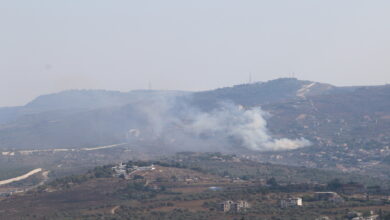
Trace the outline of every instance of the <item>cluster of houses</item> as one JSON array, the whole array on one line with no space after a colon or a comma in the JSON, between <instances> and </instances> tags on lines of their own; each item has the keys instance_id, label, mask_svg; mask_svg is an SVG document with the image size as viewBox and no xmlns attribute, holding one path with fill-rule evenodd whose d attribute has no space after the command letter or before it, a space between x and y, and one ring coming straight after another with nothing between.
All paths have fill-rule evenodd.
<instances>
[{"instance_id":1,"label":"cluster of houses","mask_svg":"<svg viewBox=\"0 0 390 220\"><path fill-rule=\"evenodd\" d=\"M250 204L246 201L242 200L236 201L228 200L219 204L219 210L225 212L233 211L234 212L239 212L244 211L248 208L250 208Z\"/></svg>"},{"instance_id":2,"label":"cluster of houses","mask_svg":"<svg viewBox=\"0 0 390 220\"><path fill-rule=\"evenodd\" d=\"M354 220L377 220L379 219L379 215L375 214L374 211L370 211L369 215L368 216L364 216L363 213L357 212L349 212L347 216L349 218L347 219Z\"/></svg>"},{"instance_id":3,"label":"cluster of houses","mask_svg":"<svg viewBox=\"0 0 390 220\"><path fill-rule=\"evenodd\" d=\"M127 172L127 165L123 163L120 163L115 166L111 168L114 172L114 177L127 177L128 173Z\"/></svg>"},{"instance_id":4,"label":"cluster of houses","mask_svg":"<svg viewBox=\"0 0 390 220\"><path fill-rule=\"evenodd\" d=\"M321 200L323 201L327 201L333 203L342 203L345 201L344 200L340 195L335 192L316 192L315 195L315 199L319 201ZM303 201L301 197L288 197L290 198L281 199L280 202L280 206L281 208L285 208L298 207L303 206Z\"/></svg>"},{"instance_id":5,"label":"cluster of houses","mask_svg":"<svg viewBox=\"0 0 390 220\"><path fill-rule=\"evenodd\" d=\"M155 170L155 166L153 164L149 166L143 166L141 167L137 166L133 166L129 168L128 168L126 164L122 163L120 163L113 167L112 168L113 172L114 172L113 176L116 177L120 178L129 179L131 175L137 171L150 171Z\"/></svg>"}]
</instances>

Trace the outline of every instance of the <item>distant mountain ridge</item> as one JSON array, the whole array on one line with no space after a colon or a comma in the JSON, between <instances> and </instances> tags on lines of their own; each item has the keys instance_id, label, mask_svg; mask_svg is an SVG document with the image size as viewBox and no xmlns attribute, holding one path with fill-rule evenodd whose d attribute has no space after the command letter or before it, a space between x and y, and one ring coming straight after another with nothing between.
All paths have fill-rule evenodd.
<instances>
[{"instance_id":1,"label":"distant mountain ridge","mask_svg":"<svg viewBox=\"0 0 390 220\"><path fill-rule=\"evenodd\" d=\"M30 149L36 147L42 148L61 147L78 147L120 143L126 140L129 130L145 126L149 123L140 109L148 111L160 108L151 104L161 99L170 100L165 104L170 105L174 102L178 108L190 106L208 111L214 108L220 102L229 101L246 107L261 106L273 115L270 119L269 126L275 134L295 138L302 136L312 138L300 125L301 121L294 119L301 114L312 115L313 123L317 120L323 120L327 117L337 118L333 120L341 120L345 115L360 109L365 109L363 113L374 118L378 113L378 108L382 110L381 117L390 117L389 106L390 95L389 86L347 87L336 87L331 85L309 81L298 80L294 78L283 78L264 82L246 84L200 92L166 91L157 91L145 90L126 92L122 92L98 90L74 90L41 96L24 106L9 108L0 108L0 148ZM313 107L313 103L322 111L316 111ZM381 126L387 127L386 121ZM305 115L306 119L311 118Z\"/></svg>"},{"instance_id":2,"label":"distant mountain ridge","mask_svg":"<svg viewBox=\"0 0 390 220\"><path fill-rule=\"evenodd\" d=\"M136 102L144 100L150 100L157 99L161 96L179 96L189 93L182 91L169 91L147 90L136 90L128 92L111 91L103 90L69 90L40 96L23 106L13 107L6 107L0 108L0 125L24 116L38 114L45 112L60 111L62 112L67 111L73 112L78 111L84 111L103 108L117 107Z\"/></svg>"},{"instance_id":3,"label":"distant mountain ridge","mask_svg":"<svg viewBox=\"0 0 390 220\"><path fill-rule=\"evenodd\" d=\"M44 95L38 97L24 106L27 108L38 109L41 111L49 110L66 109L74 108L81 109L93 109L116 106L119 106L146 99L152 99L162 95L174 96L178 96L187 93L182 91L170 91L148 90L136 90L128 92L124 92L103 90L70 90L52 94Z\"/></svg>"},{"instance_id":4,"label":"distant mountain ridge","mask_svg":"<svg viewBox=\"0 0 390 220\"><path fill-rule=\"evenodd\" d=\"M202 92L194 93L193 98L194 102L204 106L209 106L218 101L226 99L233 101L234 103L246 106L253 106L281 102L291 99L308 97L318 95L327 94L345 89L340 88L327 84L319 83L310 81L298 80L295 78L282 78L265 82L259 82L248 84L237 85L232 87L228 87Z\"/></svg>"}]
</instances>

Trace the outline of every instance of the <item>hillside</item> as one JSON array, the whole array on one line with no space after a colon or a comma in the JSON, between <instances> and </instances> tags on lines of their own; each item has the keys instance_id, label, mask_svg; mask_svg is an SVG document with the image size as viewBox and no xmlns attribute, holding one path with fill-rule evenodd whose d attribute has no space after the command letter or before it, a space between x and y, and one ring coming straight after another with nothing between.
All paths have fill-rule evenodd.
<instances>
[{"instance_id":1,"label":"hillside","mask_svg":"<svg viewBox=\"0 0 390 220\"><path fill-rule=\"evenodd\" d=\"M264 109L270 112L274 116L269 119L269 127L272 132L288 136L302 136L314 143L313 147L289 152L270 153L267 159L274 162L291 164L292 163L305 166L325 168L335 168L346 171L363 171L370 174L384 175L388 177L385 170L388 170L388 164L384 162L385 158L389 155L390 135L390 86L386 86L361 88L349 93L341 94L332 94L313 97L304 100L292 101L264 106ZM271 158L280 158L275 160Z\"/></svg>"},{"instance_id":2,"label":"hillside","mask_svg":"<svg viewBox=\"0 0 390 220\"><path fill-rule=\"evenodd\" d=\"M370 190L379 180L334 172L253 162L233 155L225 155L218 153L180 153L173 157L167 157L160 160L144 161L129 161L125 164L117 165L126 170L126 177L117 177L115 169L110 165L95 168L86 173L57 179L34 190L27 193L12 195L7 198L0 199L0 217L6 219L94 219L98 218L113 219L235 219L244 215L259 219L272 215L284 216L283 219L295 219L300 216L310 218L323 214L338 216L346 215L343 211L339 212L331 212L334 208L342 206L343 210L358 207L368 209L374 206L383 207L388 202L373 200L380 197L378 193L386 192L387 183L373 188L380 191L372 195L373 201L360 200L343 191L342 185L349 180L348 186L354 184L358 189ZM314 190L337 190L347 201L340 204L334 204L330 202L318 201L314 198ZM220 210L218 204L226 200L239 200L245 200L251 204L250 208L237 212L224 212ZM305 206L298 209L280 209L278 200L290 195L303 196ZM245 170L249 173L242 173L237 176L239 170ZM358 196L364 196L363 192L359 192ZM335 187L334 182L341 184ZM218 174L214 171L224 171ZM388 207L383 210L389 211Z\"/></svg>"},{"instance_id":3,"label":"hillside","mask_svg":"<svg viewBox=\"0 0 390 220\"><path fill-rule=\"evenodd\" d=\"M0 109L0 117L3 122L0 126L0 148L4 153L8 151L63 148L79 148L126 143L136 147L147 154L161 150L165 153L174 153L180 151L218 151L254 155L256 160L348 171L360 171L388 178L385 171L389 166L385 159L390 155L389 145L390 129L390 86L335 87L331 85L288 78L265 82L241 85L202 92L152 91L134 91L126 93L106 91L68 91L39 97L25 106ZM251 121L262 122L254 127ZM4 160L10 156L0 156ZM261 111L256 107L261 107L265 112Z\"/></svg>"},{"instance_id":4,"label":"hillside","mask_svg":"<svg viewBox=\"0 0 390 220\"><path fill-rule=\"evenodd\" d=\"M218 102L230 100L237 104L248 106L259 105L269 102L273 103L303 95L310 96L316 94L327 93L336 89L332 86L317 83L302 93L302 88L313 83L308 81L301 81L294 79L281 79L262 83L243 85L205 92L191 93L168 91L135 91L127 93L93 90L67 91L55 94L41 96L24 106L11 108L0 108L0 148L6 149L10 148L29 149L33 146L37 148L90 146L97 145L113 144L126 141L129 130L141 127L150 120L148 115L151 107L154 111L166 108L169 104L173 111L179 111L183 108L213 108ZM157 112L152 114L161 114Z\"/></svg>"}]
</instances>

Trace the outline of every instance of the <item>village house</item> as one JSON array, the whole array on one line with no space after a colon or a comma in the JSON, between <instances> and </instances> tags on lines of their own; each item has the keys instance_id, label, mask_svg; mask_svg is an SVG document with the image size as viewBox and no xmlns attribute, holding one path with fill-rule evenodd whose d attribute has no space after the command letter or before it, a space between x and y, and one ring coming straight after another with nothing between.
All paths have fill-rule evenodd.
<instances>
[{"instance_id":1,"label":"village house","mask_svg":"<svg viewBox=\"0 0 390 220\"><path fill-rule=\"evenodd\" d=\"M155 170L155 166L153 164L149 166L140 167L136 166L132 167L136 170L141 171L150 171Z\"/></svg>"},{"instance_id":2,"label":"village house","mask_svg":"<svg viewBox=\"0 0 390 220\"><path fill-rule=\"evenodd\" d=\"M240 212L245 210L248 208L250 208L250 204L247 201L241 200L235 202L230 200L228 200L219 204L219 210L225 212L233 211L236 212Z\"/></svg>"},{"instance_id":3,"label":"village house","mask_svg":"<svg viewBox=\"0 0 390 220\"><path fill-rule=\"evenodd\" d=\"M126 164L122 163L119 163L119 164L113 167L112 168L113 172L114 170L114 177L122 177L126 178L127 176L127 171Z\"/></svg>"},{"instance_id":4,"label":"village house","mask_svg":"<svg viewBox=\"0 0 390 220\"><path fill-rule=\"evenodd\" d=\"M294 207L298 207L303 205L302 198L298 197L294 197L296 198L292 198L282 199L280 200L280 204L281 208L287 208Z\"/></svg>"},{"instance_id":5,"label":"village house","mask_svg":"<svg viewBox=\"0 0 390 220\"><path fill-rule=\"evenodd\" d=\"M132 168L128 168L126 164L122 163L119 163L119 164L113 167L112 168L112 169L114 172L113 176L116 177L121 177L127 179L129 179L132 173L133 173L136 171L153 171L156 169L154 165L146 166L138 167L140 166L133 166Z\"/></svg>"},{"instance_id":6,"label":"village house","mask_svg":"<svg viewBox=\"0 0 390 220\"><path fill-rule=\"evenodd\" d=\"M231 207L234 202L230 200L226 200L228 201L225 201L219 204L219 210L225 212L226 212L230 211Z\"/></svg>"},{"instance_id":7,"label":"village house","mask_svg":"<svg viewBox=\"0 0 390 220\"><path fill-rule=\"evenodd\" d=\"M375 211L370 211L370 212L369 216L362 216L364 215L360 212L351 211L353 212L349 212L347 216L350 220L377 220L379 219L379 215L377 215L373 212Z\"/></svg>"},{"instance_id":8,"label":"village house","mask_svg":"<svg viewBox=\"0 0 390 220\"><path fill-rule=\"evenodd\" d=\"M323 200L328 201L334 203L340 203L344 202L344 200L340 195L335 192L316 192L315 194L315 198L318 200Z\"/></svg>"},{"instance_id":9,"label":"village house","mask_svg":"<svg viewBox=\"0 0 390 220\"><path fill-rule=\"evenodd\" d=\"M233 207L231 209L236 212L239 212L244 210L250 207L249 203L243 200L240 200L238 201L234 203L233 202Z\"/></svg>"}]
</instances>

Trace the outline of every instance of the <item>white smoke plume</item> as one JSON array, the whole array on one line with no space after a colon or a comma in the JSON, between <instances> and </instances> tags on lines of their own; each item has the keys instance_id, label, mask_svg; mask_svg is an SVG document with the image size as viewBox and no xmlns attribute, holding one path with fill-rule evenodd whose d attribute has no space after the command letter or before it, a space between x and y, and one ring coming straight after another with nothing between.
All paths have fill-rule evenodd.
<instances>
[{"instance_id":1,"label":"white smoke plume","mask_svg":"<svg viewBox=\"0 0 390 220\"><path fill-rule=\"evenodd\" d=\"M277 139L272 138L268 132L266 127L267 123L265 119L265 113L259 108L245 109L241 106L237 106L232 104L223 104L220 108L209 113L202 113L194 116L193 121L188 126L197 136L204 135L215 137L224 137L226 140L230 138L248 149L261 151L284 150L289 150L309 146L310 142L304 138L292 140L287 138Z\"/></svg>"},{"instance_id":2,"label":"white smoke plume","mask_svg":"<svg viewBox=\"0 0 390 220\"><path fill-rule=\"evenodd\" d=\"M294 139L283 138L279 139L274 138L268 133L266 119L267 113L258 108L245 109L244 107L235 105L231 103L223 103L217 108L209 112L201 111L194 107L172 100L161 99L157 102L151 103L144 105L139 109L145 116L147 123L143 130L143 140L147 140L162 144L172 149L193 151L200 150L217 151L230 150L244 147L251 150L262 151L290 150L299 148L309 146L310 142L304 138Z\"/></svg>"}]
</instances>

